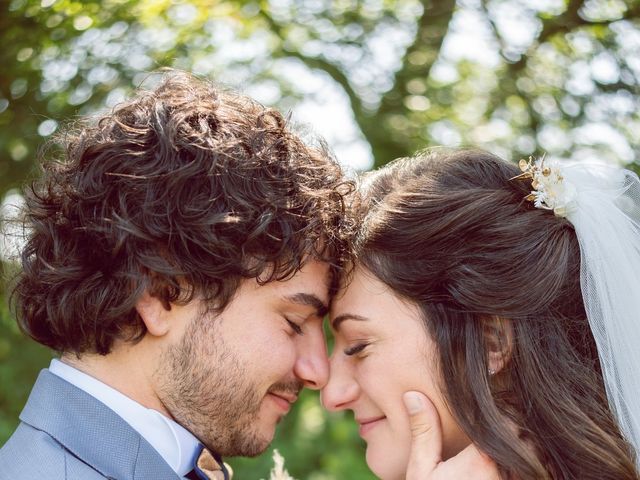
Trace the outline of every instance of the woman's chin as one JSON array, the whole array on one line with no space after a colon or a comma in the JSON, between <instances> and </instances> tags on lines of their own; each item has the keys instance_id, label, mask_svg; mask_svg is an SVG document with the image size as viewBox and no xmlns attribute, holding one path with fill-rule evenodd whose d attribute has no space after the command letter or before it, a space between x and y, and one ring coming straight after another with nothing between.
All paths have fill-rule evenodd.
<instances>
[{"instance_id":1,"label":"woman's chin","mask_svg":"<svg viewBox=\"0 0 640 480\"><path fill-rule=\"evenodd\" d=\"M366 454L366 461L369 468L380 480L404 480L407 466L407 461L402 452L394 451L379 452L368 447Z\"/></svg>"}]
</instances>

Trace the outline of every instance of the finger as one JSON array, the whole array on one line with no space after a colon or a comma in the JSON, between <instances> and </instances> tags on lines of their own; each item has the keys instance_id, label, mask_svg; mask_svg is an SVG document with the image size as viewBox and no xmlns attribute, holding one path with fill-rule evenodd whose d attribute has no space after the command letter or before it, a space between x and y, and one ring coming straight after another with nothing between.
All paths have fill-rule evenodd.
<instances>
[{"instance_id":1,"label":"finger","mask_svg":"<svg viewBox=\"0 0 640 480\"><path fill-rule=\"evenodd\" d=\"M442 449L442 435L439 416L433 404L424 394L410 390L403 395L403 400L409 415L412 439L410 454L406 477L407 480L423 480L436 468L441 461Z\"/></svg>"},{"instance_id":2,"label":"finger","mask_svg":"<svg viewBox=\"0 0 640 480\"><path fill-rule=\"evenodd\" d=\"M476 480L500 480L501 477L497 466L493 460L478 449L475 445L471 444L455 456L439 464L437 470L436 475L432 476L433 480L441 479Z\"/></svg>"}]
</instances>

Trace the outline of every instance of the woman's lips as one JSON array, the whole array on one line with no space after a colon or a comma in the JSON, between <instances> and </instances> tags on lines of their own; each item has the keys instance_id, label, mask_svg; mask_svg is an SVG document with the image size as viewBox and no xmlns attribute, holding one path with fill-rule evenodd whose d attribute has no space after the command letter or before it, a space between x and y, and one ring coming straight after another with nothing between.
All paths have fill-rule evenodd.
<instances>
[{"instance_id":1,"label":"woman's lips","mask_svg":"<svg viewBox=\"0 0 640 480\"><path fill-rule=\"evenodd\" d=\"M360 419L355 419L359 425L359 433L362 438L369 432L377 426L381 424L382 421L386 419L386 416L380 416L376 417L372 417Z\"/></svg>"}]
</instances>

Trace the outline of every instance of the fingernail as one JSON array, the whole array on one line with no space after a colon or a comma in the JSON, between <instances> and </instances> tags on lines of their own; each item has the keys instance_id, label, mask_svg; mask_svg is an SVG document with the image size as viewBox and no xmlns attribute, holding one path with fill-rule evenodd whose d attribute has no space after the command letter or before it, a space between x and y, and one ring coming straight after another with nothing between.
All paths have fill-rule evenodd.
<instances>
[{"instance_id":1,"label":"fingernail","mask_svg":"<svg viewBox=\"0 0 640 480\"><path fill-rule=\"evenodd\" d=\"M403 394L403 400L406 407L410 414L416 414L424 409L424 404L421 395L414 391L410 391Z\"/></svg>"}]
</instances>

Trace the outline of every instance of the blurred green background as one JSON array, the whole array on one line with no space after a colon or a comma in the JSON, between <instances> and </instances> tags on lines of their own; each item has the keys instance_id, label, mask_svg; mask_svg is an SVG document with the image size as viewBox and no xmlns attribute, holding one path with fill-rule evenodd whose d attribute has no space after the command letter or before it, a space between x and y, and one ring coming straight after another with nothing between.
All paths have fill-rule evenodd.
<instances>
[{"instance_id":1,"label":"blurred green background","mask_svg":"<svg viewBox=\"0 0 640 480\"><path fill-rule=\"evenodd\" d=\"M37 174L36 162L38 147L61 125L81 115L111 108L139 85L153 85L156 69L167 66L188 70L238 89L269 105L291 112L293 122L326 138L340 160L355 170L365 170L431 145L477 145L512 160L533 154L620 163L637 170L640 147L640 0L253 0L239 1L119 0L91 1L48 0L1 0L0 7L0 181L1 219L9 217L20 203L19 187ZM316 394L307 392L281 426L273 446L281 451L291 474L300 479L373 479L364 462L364 448L349 414L328 415L321 408ZM21 337L8 311L6 282L0 281L0 445L10 436L38 370L47 364L52 353ZM6 221L0 224L0 274L7 280L14 265L16 233ZM259 458L231 460L239 479L266 478L272 464L270 452Z\"/></svg>"}]
</instances>

